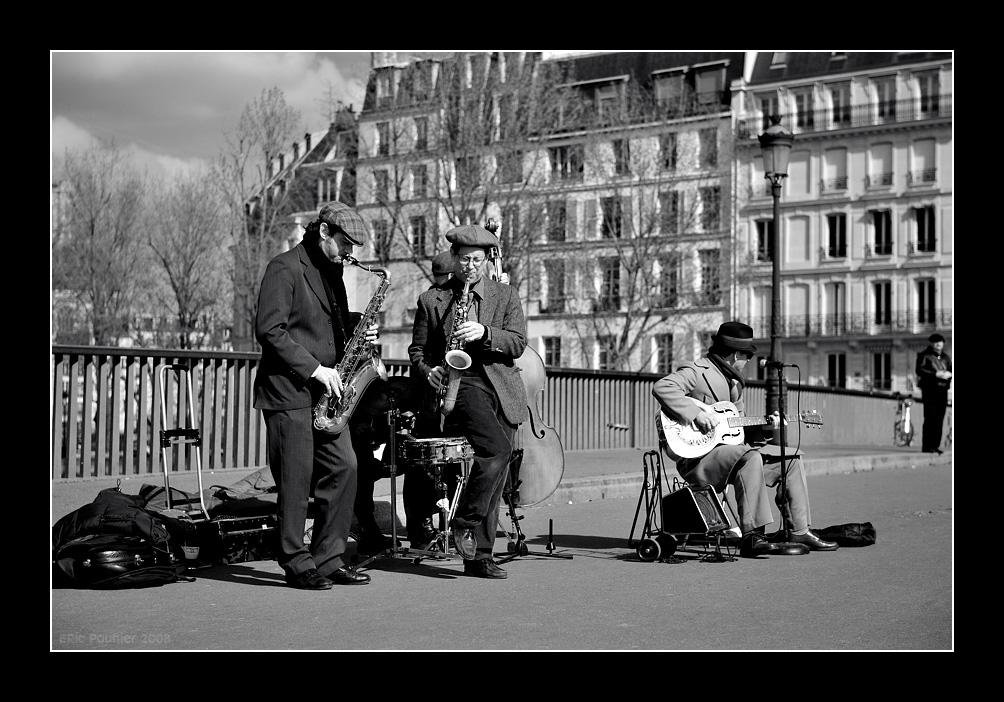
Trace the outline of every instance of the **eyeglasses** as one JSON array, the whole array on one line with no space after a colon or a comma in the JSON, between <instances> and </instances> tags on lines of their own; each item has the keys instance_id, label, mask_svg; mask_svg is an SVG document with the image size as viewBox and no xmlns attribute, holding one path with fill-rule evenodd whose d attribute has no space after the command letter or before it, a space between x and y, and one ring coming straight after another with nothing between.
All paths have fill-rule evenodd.
<instances>
[{"instance_id":1,"label":"eyeglasses","mask_svg":"<svg viewBox=\"0 0 1004 702\"><path fill-rule=\"evenodd\" d=\"M476 257L466 256L459 259L460 263L464 266L467 266L469 264L476 268L478 268L485 263L486 258L482 257Z\"/></svg>"}]
</instances>

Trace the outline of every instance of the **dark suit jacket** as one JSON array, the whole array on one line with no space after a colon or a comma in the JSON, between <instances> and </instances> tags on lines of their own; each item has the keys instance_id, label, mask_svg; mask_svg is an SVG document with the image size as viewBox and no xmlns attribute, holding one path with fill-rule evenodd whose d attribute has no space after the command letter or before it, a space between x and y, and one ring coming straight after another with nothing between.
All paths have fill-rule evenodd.
<instances>
[{"instance_id":1,"label":"dark suit jacket","mask_svg":"<svg viewBox=\"0 0 1004 702\"><path fill-rule=\"evenodd\" d=\"M490 345L479 350L488 381L498 396L506 417L512 424L519 425L529 417L525 387L515 360L521 356L526 347L526 325L520 301L514 287L484 278L484 298L481 302L478 322L491 328ZM434 367L443 363L453 319L454 295L452 287L448 283L445 288L433 288L420 294L409 353L415 378L425 379ZM474 351L472 347L485 342L471 342L467 349ZM427 383L422 382L428 393L432 392Z\"/></svg>"},{"instance_id":2,"label":"dark suit jacket","mask_svg":"<svg viewBox=\"0 0 1004 702\"><path fill-rule=\"evenodd\" d=\"M341 314L334 313L326 293L320 273L310 259L302 241L298 246L273 258L269 263L261 283L256 320L256 336L263 350L255 385L255 409L284 410L311 407L323 392L322 384L307 382L318 364L333 368L339 360L349 334ZM345 286L340 278L330 282L334 285Z\"/></svg>"}]
</instances>

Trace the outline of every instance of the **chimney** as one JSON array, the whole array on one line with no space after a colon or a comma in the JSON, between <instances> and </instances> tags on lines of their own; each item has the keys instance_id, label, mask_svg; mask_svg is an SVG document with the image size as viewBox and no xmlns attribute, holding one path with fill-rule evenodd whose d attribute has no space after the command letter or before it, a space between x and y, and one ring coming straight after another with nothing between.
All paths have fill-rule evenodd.
<instances>
[{"instance_id":1,"label":"chimney","mask_svg":"<svg viewBox=\"0 0 1004 702\"><path fill-rule=\"evenodd\" d=\"M294 161L298 160L299 156L299 143L297 142L293 142L293 159Z\"/></svg>"},{"instance_id":2,"label":"chimney","mask_svg":"<svg viewBox=\"0 0 1004 702\"><path fill-rule=\"evenodd\" d=\"M311 136L309 132L305 134L305 153L309 153L311 149Z\"/></svg>"}]
</instances>

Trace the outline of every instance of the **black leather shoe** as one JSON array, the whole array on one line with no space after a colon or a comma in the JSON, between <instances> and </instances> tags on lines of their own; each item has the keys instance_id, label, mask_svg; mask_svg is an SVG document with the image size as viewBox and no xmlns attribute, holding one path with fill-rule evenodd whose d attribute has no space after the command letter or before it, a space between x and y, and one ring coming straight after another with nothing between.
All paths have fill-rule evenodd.
<instances>
[{"instance_id":1,"label":"black leather shoe","mask_svg":"<svg viewBox=\"0 0 1004 702\"><path fill-rule=\"evenodd\" d=\"M746 558L755 558L763 555L767 555L777 550L775 546L768 541L763 534L756 532L750 532L743 536L740 545L740 556Z\"/></svg>"},{"instance_id":2,"label":"black leather shoe","mask_svg":"<svg viewBox=\"0 0 1004 702\"><path fill-rule=\"evenodd\" d=\"M316 569L310 569L301 573L292 574L287 572L286 577L286 582L288 586L299 589L308 590L326 590L331 589L334 583L326 577L320 575Z\"/></svg>"},{"instance_id":3,"label":"black leather shoe","mask_svg":"<svg viewBox=\"0 0 1004 702\"><path fill-rule=\"evenodd\" d=\"M472 530L468 528L455 526L451 529L455 548L458 553L466 560L474 559L476 552L476 542Z\"/></svg>"},{"instance_id":4,"label":"black leather shoe","mask_svg":"<svg viewBox=\"0 0 1004 702\"><path fill-rule=\"evenodd\" d=\"M824 541L810 529L806 534L801 535L789 534L788 541L795 543L801 543L807 545L811 551L832 551L838 549L838 543L832 542Z\"/></svg>"},{"instance_id":5,"label":"black leather shoe","mask_svg":"<svg viewBox=\"0 0 1004 702\"><path fill-rule=\"evenodd\" d=\"M345 585L364 584L369 583L371 579L369 575L357 572L354 568L342 567L330 574L328 578L332 584Z\"/></svg>"},{"instance_id":6,"label":"black leather shoe","mask_svg":"<svg viewBox=\"0 0 1004 702\"><path fill-rule=\"evenodd\" d=\"M507 572L502 569L490 558L475 560L466 560L464 563L464 574L470 576L491 579L503 579L507 578Z\"/></svg>"},{"instance_id":7,"label":"black leather shoe","mask_svg":"<svg viewBox=\"0 0 1004 702\"><path fill-rule=\"evenodd\" d=\"M437 538L438 533L433 524L432 517L425 517L414 531L409 527L409 541L412 549L423 550L428 550L429 545Z\"/></svg>"}]
</instances>

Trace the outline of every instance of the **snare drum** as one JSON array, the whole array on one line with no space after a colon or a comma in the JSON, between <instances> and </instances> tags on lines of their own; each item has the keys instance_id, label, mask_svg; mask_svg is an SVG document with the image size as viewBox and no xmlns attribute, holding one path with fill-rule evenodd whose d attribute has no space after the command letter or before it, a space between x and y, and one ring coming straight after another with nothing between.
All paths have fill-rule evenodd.
<instances>
[{"instance_id":1,"label":"snare drum","mask_svg":"<svg viewBox=\"0 0 1004 702\"><path fill-rule=\"evenodd\" d=\"M465 438L440 438L414 439L398 443L399 453L399 460L408 465L413 465L427 468L468 461L473 457L473 450Z\"/></svg>"}]
</instances>

